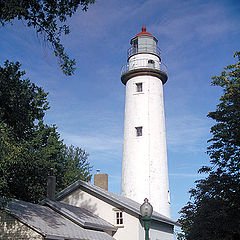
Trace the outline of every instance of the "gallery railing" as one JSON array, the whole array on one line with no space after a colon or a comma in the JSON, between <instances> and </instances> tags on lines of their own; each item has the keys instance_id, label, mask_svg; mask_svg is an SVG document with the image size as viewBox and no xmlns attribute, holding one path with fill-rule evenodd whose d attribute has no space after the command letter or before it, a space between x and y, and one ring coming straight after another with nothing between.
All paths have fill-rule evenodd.
<instances>
[{"instance_id":1,"label":"gallery railing","mask_svg":"<svg viewBox=\"0 0 240 240\"><path fill-rule=\"evenodd\" d=\"M127 64L126 64L122 66L121 71L121 75L122 75L129 71L136 69L142 69L140 68L146 69L144 68L150 69L154 69L159 70L163 72L167 73L167 66L161 62L159 61L154 60L145 58L141 59L130 60Z\"/></svg>"}]
</instances>

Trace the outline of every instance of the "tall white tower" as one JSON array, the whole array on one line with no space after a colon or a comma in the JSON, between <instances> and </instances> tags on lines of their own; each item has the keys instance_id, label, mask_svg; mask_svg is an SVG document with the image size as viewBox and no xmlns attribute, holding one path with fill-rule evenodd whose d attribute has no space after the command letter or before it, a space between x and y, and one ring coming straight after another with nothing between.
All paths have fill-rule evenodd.
<instances>
[{"instance_id":1,"label":"tall white tower","mask_svg":"<svg viewBox=\"0 0 240 240\"><path fill-rule=\"evenodd\" d=\"M146 31L146 27L142 27L142 31L130 40L131 46L128 52L127 64L122 67L121 78L122 83L126 85L125 109L124 132L123 160L122 165L122 183L121 190L123 195L140 203L147 197L153 206L154 210L170 218L170 205L167 158L165 120L163 94L163 84L167 81L166 66L161 62L160 51L157 46L157 39Z\"/></svg>"}]
</instances>

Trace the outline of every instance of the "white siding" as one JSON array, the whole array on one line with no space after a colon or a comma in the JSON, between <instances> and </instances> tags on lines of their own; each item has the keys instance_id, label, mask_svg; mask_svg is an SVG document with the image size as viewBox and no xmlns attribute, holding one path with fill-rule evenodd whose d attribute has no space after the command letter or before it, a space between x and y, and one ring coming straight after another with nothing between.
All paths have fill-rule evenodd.
<instances>
[{"instance_id":1,"label":"white siding","mask_svg":"<svg viewBox=\"0 0 240 240\"><path fill-rule=\"evenodd\" d=\"M114 225L115 225L115 210L114 212L115 207L109 203L106 202L86 192L79 189L78 189L62 200L64 202L75 206L82 207L92 212L110 223ZM138 240L139 236L138 237L139 232L138 229L139 219L131 215L124 211L123 212L123 220L124 222L123 227L119 227L117 231L113 236L116 240L124 240L129 239L134 240Z\"/></svg>"},{"instance_id":2,"label":"white siding","mask_svg":"<svg viewBox=\"0 0 240 240\"><path fill-rule=\"evenodd\" d=\"M153 221L152 220L150 227L149 236L151 240L174 240L173 228L174 227L166 224ZM142 226L140 228L140 233L138 233L142 236L140 240L144 240L143 234L144 236L144 230Z\"/></svg>"}]
</instances>

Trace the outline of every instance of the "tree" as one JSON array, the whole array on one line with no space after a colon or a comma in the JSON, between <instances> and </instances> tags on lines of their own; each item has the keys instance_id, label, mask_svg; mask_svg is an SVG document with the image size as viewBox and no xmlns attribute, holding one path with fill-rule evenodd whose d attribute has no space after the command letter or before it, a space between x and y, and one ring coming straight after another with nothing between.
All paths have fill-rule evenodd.
<instances>
[{"instance_id":1,"label":"tree","mask_svg":"<svg viewBox=\"0 0 240 240\"><path fill-rule=\"evenodd\" d=\"M62 160L61 149L63 148L62 143L59 139L59 135L56 131L56 127L50 127L45 125L41 122L39 122L32 132L32 136L27 140L23 139L17 140L14 137L14 132L6 126L1 128L1 144L0 167L2 171L0 185L0 195L32 202L36 202L44 197L46 192L46 181L49 168L54 167L57 176L59 171L59 166ZM61 178L59 180L61 183Z\"/></svg>"},{"instance_id":2,"label":"tree","mask_svg":"<svg viewBox=\"0 0 240 240\"><path fill-rule=\"evenodd\" d=\"M21 0L0 0L0 22L3 26L8 23L12 23L12 19L24 20L28 27L32 27L35 28L37 33L44 37L42 38L51 44L55 55L58 58L59 64L64 74L68 75L72 75L75 69L75 60L70 59L65 52L64 47L61 43L61 34L69 34L70 30L68 25L64 24L68 18L72 16L77 10L80 6L84 12L88 9L89 4L93 4L96 0L27 0L29 1Z\"/></svg>"},{"instance_id":3,"label":"tree","mask_svg":"<svg viewBox=\"0 0 240 240\"><path fill-rule=\"evenodd\" d=\"M69 146L69 147L65 145L62 151L64 161L63 162L65 167L63 173L62 180L62 184L64 187L69 185L75 181L77 180L75 179L89 181L91 180L91 175L89 174L91 170L92 169L87 160L89 154L85 152L85 151L78 147L74 147L73 145Z\"/></svg>"},{"instance_id":4,"label":"tree","mask_svg":"<svg viewBox=\"0 0 240 240\"><path fill-rule=\"evenodd\" d=\"M240 239L240 173L240 52L236 52L234 56L238 61L234 64L227 66L220 76L216 76L212 78L212 86L219 86L223 88L223 94L217 107L216 111L208 113L208 117L214 119L217 123L211 127L211 132L213 136L209 141L210 145L207 152L210 158L211 165L202 167L198 172L204 172L209 174L207 178L196 181L196 188L190 190L191 199L181 211L181 216L179 221L182 225L182 229L184 233L185 239L190 240L207 240L209 239L228 240Z\"/></svg>"},{"instance_id":5,"label":"tree","mask_svg":"<svg viewBox=\"0 0 240 240\"><path fill-rule=\"evenodd\" d=\"M240 167L240 163L239 159L240 155L240 52L235 52L234 57L238 58L237 63L224 68L230 72L223 71L219 77L217 76L213 77L212 85L222 87L224 94L220 99L220 103L217 107L216 112L210 112L207 116L213 119L218 123L211 128L211 132L214 137L208 141L212 144L208 148L208 153L210 157L212 165L216 165L218 168L223 170L231 174L236 174L239 176Z\"/></svg>"},{"instance_id":6,"label":"tree","mask_svg":"<svg viewBox=\"0 0 240 240\"><path fill-rule=\"evenodd\" d=\"M30 82L30 79L22 79L26 73L20 70L20 66L21 66L19 62L14 63L12 62L6 61L3 68L0 65L0 121L6 123L9 127L13 128L15 135L20 138L27 135L26 132L30 130L34 125L34 121L43 119L46 110L49 109L47 98L48 93L45 93L43 89Z\"/></svg>"},{"instance_id":7,"label":"tree","mask_svg":"<svg viewBox=\"0 0 240 240\"><path fill-rule=\"evenodd\" d=\"M54 168L57 179L57 183L56 190L59 191L66 187L70 184L79 179L89 181L91 178L91 166L87 159L88 155L84 150L72 146L68 147L62 141L56 127L44 124L43 119L45 112L48 107L48 103L46 98L47 94L40 88L31 83L28 79L22 79L25 73L20 70L20 64L6 62L4 68L0 67L0 81L2 81L0 85L0 108L1 112L0 119L0 196L34 202L41 200L46 196L46 188L47 178L50 168ZM7 86L1 87L5 80Z\"/></svg>"}]
</instances>

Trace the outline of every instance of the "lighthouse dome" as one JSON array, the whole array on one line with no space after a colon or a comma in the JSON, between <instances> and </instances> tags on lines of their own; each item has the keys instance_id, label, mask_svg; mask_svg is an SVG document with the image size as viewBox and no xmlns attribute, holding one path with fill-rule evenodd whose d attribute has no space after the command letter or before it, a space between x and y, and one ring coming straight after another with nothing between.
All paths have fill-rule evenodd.
<instances>
[{"instance_id":1,"label":"lighthouse dome","mask_svg":"<svg viewBox=\"0 0 240 240\"><path fill-rule=\"evenodd\" d=\"M152 34L148 32L146 32L146 26L143 26L142 28L142 32L141 32L137 34L136 35L136 36L140 36L145 35L152 36Z\"/></svg>"}]
</instances>

